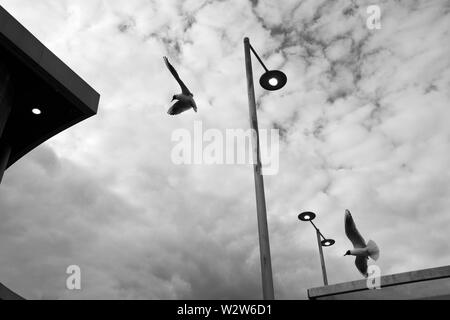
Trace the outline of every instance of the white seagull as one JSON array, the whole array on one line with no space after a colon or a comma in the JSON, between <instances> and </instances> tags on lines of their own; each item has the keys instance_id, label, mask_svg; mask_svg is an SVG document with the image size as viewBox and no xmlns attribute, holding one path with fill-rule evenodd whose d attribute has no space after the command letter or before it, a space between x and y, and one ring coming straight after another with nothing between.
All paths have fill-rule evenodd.
<instances>
[{"instance_id":1,"label":"white seagull","mask_svg":"<svg viewBox=\"0 0 450 320\"><path fill-rule=\"evenodd\" d=\"M357 229L351 214L349 210L345 210L345 232L347 236L352 243L354 248L353 250L348 250L344 256L348 255L352 255L356 256L355 263L358 270L366 277L368 277L367 269L368 269L367 261L369 257L376 261L379 257L379 249L375 242L370 239L367 244Z\"/></svg>"},{"instance_id":2,"label":"white seagull","mask_svg":"<svg viewBox=\"0 0 450 320\"><path fill-rule=\"evenodd\" d=\"M197 113L197 107L195 102L193 98L193 95L180 78L177 72L173 66L169 62L167 57L164 56L164 60L167 67L181 87L182 92L181 94L177 94L173 96L172 100L179 100L166 112L170 115L176 115L188 110L192 108Z\"/></svg>"}]
</instances>

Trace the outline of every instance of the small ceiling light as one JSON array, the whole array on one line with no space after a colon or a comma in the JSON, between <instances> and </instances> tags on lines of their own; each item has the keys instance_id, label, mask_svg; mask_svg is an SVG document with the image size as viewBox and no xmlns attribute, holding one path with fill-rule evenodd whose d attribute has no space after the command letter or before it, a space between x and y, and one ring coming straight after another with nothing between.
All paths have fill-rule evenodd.
<instances>
[{"instance_id":1,"label":"small ceiling light","mask_svg":"<svg viewBox=\"0 0 450 320\"><path fill-rule=\"evenodd\" d=\"M32 111L32 113L36 115L39 115L43 112L38 108L33 108Z\"/></svg>"}]
</instances>

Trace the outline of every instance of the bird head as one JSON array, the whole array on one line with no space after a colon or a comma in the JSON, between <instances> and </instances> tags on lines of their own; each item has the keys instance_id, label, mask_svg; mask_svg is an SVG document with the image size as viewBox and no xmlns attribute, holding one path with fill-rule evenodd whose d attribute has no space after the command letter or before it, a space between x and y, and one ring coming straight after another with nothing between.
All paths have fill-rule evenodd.
<instances>
[{"instance_id":1,"label":"bird head","mask_svg":"<svg viewBox=\"0 0 450 320\"><path fill-rule=\"evenodd\" d=\"M350 250L347 250L345 254L344 255L344 256L351 255Z\"/></svg>"},{"instance_id":2,"label":"bird head","mask_svg":"<svg viewBox=\"0 0 450 320\"><path fill-rule=\"evenodd\" d=\"M173 101L177 99L176 95L173 95L172 100Z\"/></svg>"}]
</instances>

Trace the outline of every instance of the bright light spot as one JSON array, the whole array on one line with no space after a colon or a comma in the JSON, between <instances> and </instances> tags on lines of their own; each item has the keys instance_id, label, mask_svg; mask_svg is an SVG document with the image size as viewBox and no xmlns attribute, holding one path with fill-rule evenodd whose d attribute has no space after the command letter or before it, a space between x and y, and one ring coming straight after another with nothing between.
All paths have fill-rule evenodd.
<instances>
[{"instance_id":1,"label":"bright light spot","mask_svg":"<svg viewBox=\"0 0 450 320\"><path fill-rule=\"evenodd\" d=\"M279 85L278 84L278 80L276 78L273 78L269 79L269 84L273 86Z\"/></svg>"},{"instance_id":2,"label":"bright light spot","mask_svg":"<svg viewBox=\"0 0 450 320\"><path fill-rule=\"evenodd\" d=\"M35 109L32 109L32 113L36 115L39 115L43 112L39 109L37 108L33 108Z\"/></svg>"},{"instance_id":3,"label":"bright light spot","mask_svg":"<svg viewBox=\"0 0 450 320\"><path fill-rule=\"evenodd\" d=\"M310 216L309 215L305 215L304 218L306 220L310 220Z\"/></svg>"}]
</instances>

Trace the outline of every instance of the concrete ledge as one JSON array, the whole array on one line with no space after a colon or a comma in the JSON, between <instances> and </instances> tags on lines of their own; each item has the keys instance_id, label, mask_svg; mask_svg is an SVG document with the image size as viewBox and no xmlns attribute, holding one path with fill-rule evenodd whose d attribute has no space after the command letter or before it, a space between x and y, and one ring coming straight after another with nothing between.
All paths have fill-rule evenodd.
<instances>
[{"instance_id":1,"label":"concrete ledge","mask_svg":"<svg viewBox=\"0 0 450 320\"><path fill-rule=\"evenodd\" d=\"M428 281L441 279L450 278L450 266L440 267L420 270L389 275L382 276L380 280L382 289L385 288ZM309 299L318 299L342 295L350 293L372 291L368 289L366 279L360 280L326 286L313 288L307 290ZM373 290L378 291L380 290Z\"/></svg>"}]
</instances>

